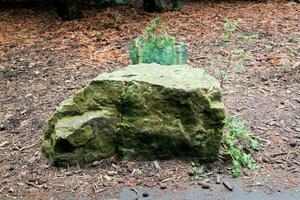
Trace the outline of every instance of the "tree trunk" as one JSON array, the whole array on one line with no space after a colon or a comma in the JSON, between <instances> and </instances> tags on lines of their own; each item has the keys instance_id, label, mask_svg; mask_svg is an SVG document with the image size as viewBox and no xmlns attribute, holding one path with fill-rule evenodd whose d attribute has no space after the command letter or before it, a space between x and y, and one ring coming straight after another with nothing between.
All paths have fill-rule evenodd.
<instances>
[{"instance_id":1,"label":"tree trunk","mask_svg":"<svg viewBox=\"0 0 300 200\"><path fill-rule=\"evenodd\" d=\"M164 0L144 0L143 3L143 9L147 12L160 12L164 10L165 10L165 4Z\"/></svg>"},{"instance_id":2,"label":"tree trunk","mask_svg":"<svg viewBox=\"0 0 300 200\"><path fill-rule=\"evenodd\" d=\"M148 0L144 0L143 3L143 9L147 12L159 12L166 11L167 9L167 5L166 0ZM167 0L168 1L172 4L172 10L177 10L177 11L181 9L181 0Z\"/></svg>"},{"instance_id":3,"label":"tree trunk","mask_svg":"<svg viewBox=\"0 0 300 200\"><path fill-rule=\"evenodd\" d=\"M70 20L83 18L84 16L81 10L81 5L80 0L55 0L56 7L58 15L58 16L64 20Z\"/></svg>"}]
</instances>

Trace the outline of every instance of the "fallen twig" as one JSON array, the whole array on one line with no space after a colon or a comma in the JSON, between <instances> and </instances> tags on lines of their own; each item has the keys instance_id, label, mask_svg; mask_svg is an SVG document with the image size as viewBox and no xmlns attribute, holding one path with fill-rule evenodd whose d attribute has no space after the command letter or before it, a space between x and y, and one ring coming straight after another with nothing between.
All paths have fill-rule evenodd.
<instances>
[{"instance_id":1,"label":"fallen twig","mask_svg":"<svg viewBox=\"0 0 300 200\"><path fill-rule=\"evenodd\" d=\"M139 196L139 192L134 188L131 188L130 190L135 192L137 196L136 196L135 200L138 200L140 195Z\"/></svg>"},{"instance_id":2,"label":"fallen twig","mask_svg":"<svg viewBox=\"0 0 300 200\"><path fill-rule=\"evenodd\" d=\"M167 182L171 180L173 178L169 178L162 180L161 183Z\"/></svg>"},{"instance_id":3,"label":"fallen twig","mask_svg":"<svg viewBox=\"0 0 300 200\"><path fill-rule=\"evenodd\" d=\"M271 155L271 157L275 157L287 154L289 152L279 152L281 153L276 153Z\"/></svg>"},{"instance_id":4,"label":"fallen twig","mask_svg":"<svg viewBox=\"0 0 300 200\"><path fill-rule=\"evenodd\" d=\"M272 154L271 157L275 157L288 154L293 154L298 153L296 152L300 150L298 149L294 150L296 151L283 152Z\"/></svg>"},{"instance_id":5,"label":"fallen twig","mask_svg":"<svg viewBox=\"0 0 300 200\"><path fill-rule=\"evenodd\" d=\"M223 185L230 191L233 191L233 187L228 183L225 181L223 181Z\"/></svg>"},{"instance_id":6,"label":"fallen twig","mask_svg":"<svg viewBox=\"0 0 300 200\"><path fill-rule=\"evenodd\" d=\"M1 143L0 146L1 147L2 147L10 142L7 141L5 141Z\"/></svg>"},{"instance_id":7,"label":"fallen twig","mask_svg":"<svg viewBox=\"0 0 300 200\"><path fill-rule=\"evenodd\" d=\"M40 189L41 188L45 185L37 185L29 182L25 182L27 185L35 187Z\"/></svg>"},{"instance_id":8,"label":"fallen twig","mask_svg":"<svg viewBox=\"0 0 300 200\"><path fill-rule=\"evenodd\" d=\"M0 189L0 193L2 193L3 190L7 188L8 187L4 187Z\"/></svg>"},{"instance_id":9,"label":"fallen twig","mask_svg":"<svg viewBox=\"0 0 300 200\"><path fill-rule=\"evenodd\" d=\"M23 147L19 149L18 150L22 151L26 149L29 149L39 144L43 138L42 136L40 139L39 138L37 142L30 145L26 147Z\"/></svg>"}]
</instances>

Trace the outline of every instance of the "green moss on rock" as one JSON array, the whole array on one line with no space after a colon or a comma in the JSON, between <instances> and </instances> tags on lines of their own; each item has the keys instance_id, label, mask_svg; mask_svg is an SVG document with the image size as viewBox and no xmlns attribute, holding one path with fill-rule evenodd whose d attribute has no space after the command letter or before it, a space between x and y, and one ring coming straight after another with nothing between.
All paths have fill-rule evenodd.
<instances>
[{"instance_id":1,"label":"green moss on rock","mask_svg":"<svg viewBox=\"0 0 300 200\"><path fill-rule=\"evenodd\" d=\"M111 156L115 154L115 124L118 120L116 114L103 110L101 111L90 111L81 115L67 116L55 121L57 121L54 126L53 131L50 136L46 137L42 145L42 149L43 151L52 163L60 165L67 164L81 164L89 162L99 158L103 158ZM51 119L50 121L51 125L52 125Z\"/></svg>"},{"instance_id":2,"label":"green moss on rock","mask_svg":"<svg viewBox=\"0 0 300 200\"><path fill-rule=\"evenodd\" d=\"M221 100L221 91L218 82L202 70L183 65L163 66L155 64L141 64L132 66L110 73L102 74L95 78L92 82L69 99L61 103L57 110L49 121L46 130L45 140L43 144L43 150L51 162L59 165L76 163L81 164L109 157L116 154L125 159L151 160L156 159L171 159L175 158L186 159L197 159L203 161L211 161L217 159L224 124L225 114L224 106Z\"/></svg>"}]
</instances>

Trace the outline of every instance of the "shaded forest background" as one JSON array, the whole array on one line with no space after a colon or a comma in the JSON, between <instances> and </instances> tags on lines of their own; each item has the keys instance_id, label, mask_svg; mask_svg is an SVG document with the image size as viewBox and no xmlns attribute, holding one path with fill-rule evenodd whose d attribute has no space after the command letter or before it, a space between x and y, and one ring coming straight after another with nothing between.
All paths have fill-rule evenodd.
<instances>
[{"instance_id":1,"label":"shaded forest background","mask_svg":"<svg viewBox=\"0 0 300 200\"><path fill-rule=\"evenodd\" d=\"M58 16L65 20L79 19L84 17L82 9L97 8L103 8L109 6L127 5L131 7L141 8L142 7L145 11L150 12L176 11L180 10L183 4L181 0L0 0L0 8L38 8L43 9L51 7L55 7L57 12ZM210 1L202 0L193 1L196 2L222 2L222 0L212 0ZM245 0L240 2L266 2L266 0ZM223 1L226 2L238 2L233 0ZM299 0L295 0L293 1L299 2Z\"/></svg>"}]
</instances>

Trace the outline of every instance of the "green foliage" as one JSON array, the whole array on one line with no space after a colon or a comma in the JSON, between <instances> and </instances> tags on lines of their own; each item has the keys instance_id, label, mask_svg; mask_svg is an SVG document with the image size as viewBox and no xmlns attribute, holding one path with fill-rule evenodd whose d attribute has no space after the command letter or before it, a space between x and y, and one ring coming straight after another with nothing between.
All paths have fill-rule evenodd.
<instances>
[{"instance_id":1,"label":"green foliage","mask_svg":"<svg viewBox=\"0 0 300 200\"><path fill-rule=\"evenodd\" d=\"M248 59L252 57L249 53L246 52L242 49L233 49L232 52L233 54L238 56L242 58L247 58Z\"/></svg>"},{"instance_id":2,"label":"green foliage","mask_svg":"<svg viewBox=\"0 0 300 200\"><path fill-rule=\"evenodd\" d=\"M223 87L225 81L230 79L229 73L234 71L237 73L244 73L248 70L244 65L247 61L253 59L252 55L246 51L245 51L243 46L245 42L250 42L254 39L256 39L259 37L256 35L245 35L241 37L241 39L237 36L236 31L238 31L238 24L237 20L233 20L225 19L223 26L223 33L221 36L221 38L224 42L225 49L221 50L226 53L225 54L226 57L220 62L215 62L216 68L216 72L219 77L221 87ZM222 53L222 58L224 55ZM222 63L225 62L225 64Z\"/></svg>"},{"instance_id":3,"label":"green foliage","mask_svg":"<svg viewBox=\"0 0 300 200\"><path fill-rule=\"evenodd\" d=\"M252 156L249 152L259 150L259 144L257 138L253 136L253 134L247 131L244 124L240 122L233 118L228 118L225 123L225 127L224 140L225 151L229 154L229 157L232 162L233 168L231 173L232 177L238 177L240 174L241 168L245 167L254 170L260 168L255 162Z\"/></svg>"},{"instance_id":4,"label":"green foliage","mask_svg":"<svg viewBox=\"0 0 300 200\"><path fill-rule=\"evenodd\" d=\"M238 27L238 22L235 20L231 20L233 21L226 19L225 20L223 26L223 28L225 32L222 37L223 37L223 40L227 42L231 41L232 39L232 34Z\"/></svg>"},{"instance_id":5,"label":"green foliage","mask_svg":"<svg viewBox=\"0 0 300 200\"><path fill-rule=\"evenodd\" d=\"M255 139L251 139L250 141L250 145L252 149L258 151L259 149L259 144L257 140Z\"/></svg>"},{"instance_id":6,"label":"green foliage","mask_svg":"<svg viewBox=\"0 0 300 200\"><path fill-rule=\"evenodd\" d=\"M246 69L243 65L241 61L237 61L236 65L235 66L236 69L238 73L245 73L246 71Z\"/></svg>"},{"instance_id":7,"label":"green foliage","mask_svg":"<svg viewBox=\"0 0 300 200\"><path fill-rule=\"evenodd\" d=\"M235 20L231 20L233 21L226 19L225 20L223 27L225 31L230 33L235 31L236 30L238 26L238 22Z\"/></svg>"},{"instance_id":8,"label":"green foliage","mask_svg":"<svg viewBox=\"0 0 300 200\"><path fill-rule=\"evenodd\" d=\"M194 180L198 180L200 178L205 176L204 166L202 165L198 165L197 163L193 162L191 162L191 164L192 170L195 175L193 177Z\"/></svg>"},{"instance_id":9,"label":"green foliage","mask_svg":"<svg viewBox=\"0 0 300 200\"><path fill-rule=\"evenodd\" d=\"M226 33L224 34L223 35L223 40L227 42L231 41L232 40L232 36L230 34Z\"/></svg>"},{"instance_id":10,"label":"green foliage","mask_svg":"<svg viewBox=\"0 0 300 200\"><path fill-rule=\"evenodd\" d=\"M222 76L222 80L224 80L224 81L228 79L228 74L226 70L226 67L220 67L222 68L218 68L217 74L218 73L221 78ZM221 85L223 85L222 83Z\"/></svg>"},{"instance_id":11,"label":"green foliage","mask_svg":"<svg viewBox=\"0 0 300 200\"><path fill-rule=\"evenodd\" d=\"M167 27L163 21L159 18L154 18L150 23L150 25L144 30L143 37L148 38L156 37L163 38L166 36L168 36L168 32L169 32Z\"/></svg>"},{"instance_id":12,"label":"green foliage","mask_svg":"<svg viewBox=\"0 0 300 200\"><path fill-rule=\"evenodd\" d=\"M174 49L175 41L171 38L164 38L164 39L156 37L152 37L154 38L143 39L142 41L144 45L143 48L143 56L144 54L142 61L144 63L150 63L154 62L159 64L163 64L170 65L174 63L174 58L176 58L176 52L172 49Z\"/></svg>"},{"instance_id":13,"label":"green foliage","mask_svg":"<svg viewBox=\"0 0 300 200\"><path fill-rule=\"evenodd\" d=\"M130 56L133 64L144 63L156 63L164 65L181 64L186 64L186 46L184 43L180 43L173 37L169 35L169 32L167 27L161 19L156 18L151 21L150 25L146 28L143 34L135 40L132 43L130 47Z\"/></svg>"},{"instance_id":14,"label":"green foliage","mask_svg":"<svg viewBox=\"0 0 300 200\"><path fill-rule=\"evenodd\" d=\"M258 37L258 35L245 35L244 37L243 35L243 40L246 42L250 42L254 39L257 39Z\"/></svg>"}]
</instances>

